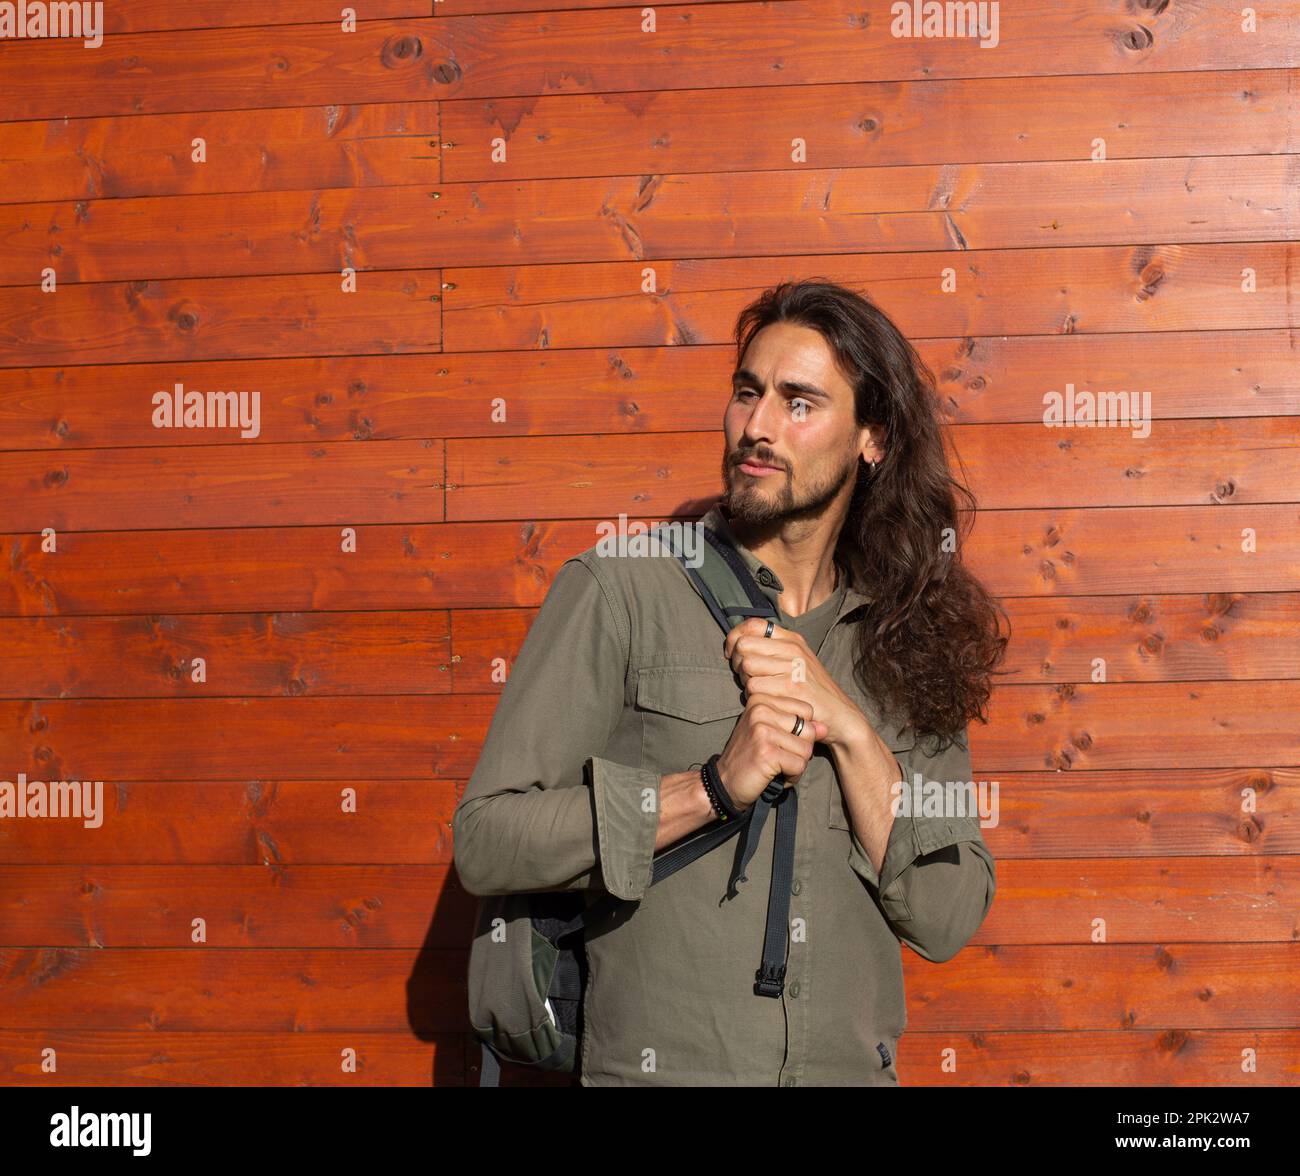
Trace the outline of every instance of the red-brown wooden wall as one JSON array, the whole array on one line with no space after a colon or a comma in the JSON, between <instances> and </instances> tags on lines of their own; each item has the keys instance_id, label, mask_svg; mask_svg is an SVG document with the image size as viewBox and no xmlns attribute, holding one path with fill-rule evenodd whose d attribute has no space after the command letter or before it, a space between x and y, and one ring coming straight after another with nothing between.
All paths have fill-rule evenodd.
<instances>
[{"instance_id":1,"label":"red-brown wooden wall","mask_svg":"<svg viewBox=\"0 0 1300 1176\"><path fill-rule=\"evenodd\" d=\"M355 30L334 0L108 3L105 42L0 41L0 779L104 779L105 823L0 819L0 1081L10 1084L459 1084L478 1080L463 980L474 905L451 871L450 817L494 710L493 658L512 659L555 570L608 519L694 517L714 495L733 321L742 305L775 280L818 274L864 289L894 317L936 373L953 453L982 506L966 558L1008 608L1015 635L988 726L971 727L975 775L1001 782L997 901L959 957L937 967L904 950L910 1016L899 1065L904 1084L1300 1084L1300 355L1300 2L1259 5L1250 31L1236 3L1003 4L999 43L891 37L889 4L836 1L662 5L648 31L641 0L358 0ZM1152 432L1044 428L1042 395L1064 385L1151 390ZM152 426L152 393L183 387L261 392L261 432Z\"/></svg>"}]
</instances>

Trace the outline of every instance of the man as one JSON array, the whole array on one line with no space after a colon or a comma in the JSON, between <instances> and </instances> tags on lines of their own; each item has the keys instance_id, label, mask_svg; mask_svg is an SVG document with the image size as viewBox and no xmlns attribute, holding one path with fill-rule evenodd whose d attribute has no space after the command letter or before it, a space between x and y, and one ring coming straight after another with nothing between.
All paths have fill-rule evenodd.
<instances>
[{"instance_id":1,"label":"man","mask_svg":"<svg viewBox=\"0 0 1300 1176\"><path fill-rule=\"evenodd\" d=\"M739 361L724 418L723 499L700 521L731 541L781 618L774 628L754 617L723 636L677 560L584 552L564 562L526 638L453 821L456 869L469 892L480 895L582 889L592 904L606 891L632 902L587 926L581 1080L584 1085L895 1085L897 1042L906 1024L899 940L935 963L952 958L977 930L992 903L996 874L975 813L894 808L894 781L970 782L967 718L981 714L992 669L1004 651L992 602L958 560L958 521L927 370L891 322L864 297L828 282L780 284L743 311L736 332ZM747 809L778 774L799 794L785 974L775 1000L754 992L769 900L775 820L767 820L744 882L728 896L735 840L650 887L653 855L714 821L726 810L700 767L717 752L717 778L734 809Z\"/></svg>"}]
</instances>

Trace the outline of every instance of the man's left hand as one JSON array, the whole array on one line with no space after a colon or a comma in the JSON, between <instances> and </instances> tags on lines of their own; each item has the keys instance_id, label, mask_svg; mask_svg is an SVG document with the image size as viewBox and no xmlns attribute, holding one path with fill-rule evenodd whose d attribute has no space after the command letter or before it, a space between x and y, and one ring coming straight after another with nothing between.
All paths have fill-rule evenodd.
<instances>
[{"instance_id":1,"label":"man's left hand","mask_svg":"<svg viewBox=\"0 0 1300 1176\"><path fill-rule=\"evenodd\" d=\"M818 742L832 747L845 742L870 724L863 713L836 683L800 634L775 625L771 637L765 637L767 620L752 616L733 627L724 640L724 653L750 696L765 694L802 699L813 707L814 717L829 729L827 735Z\"/></svg>"}]
</instances>

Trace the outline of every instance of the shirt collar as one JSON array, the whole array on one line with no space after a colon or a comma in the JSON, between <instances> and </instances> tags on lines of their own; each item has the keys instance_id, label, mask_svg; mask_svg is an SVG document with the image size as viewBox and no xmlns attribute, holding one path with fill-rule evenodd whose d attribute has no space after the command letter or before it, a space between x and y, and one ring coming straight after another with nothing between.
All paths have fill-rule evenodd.
<instances>
[{"instance_id":1,"label":"shirt collar","mask_svg":"<svg viewBox=\"0 0 1300 1176\"><path fill-rule=\"evenodd\" d=\"M729 542L740 555L759 587L774 605L779 608L779 597L784 588L775 572L764 564L746 547L741 544L726 519L720 506L716 504L699 519L703 525ZM849 583L832 625L860 606L871 602L871 597L857 590L853 585Z\"/></svg>"}]
</instances>

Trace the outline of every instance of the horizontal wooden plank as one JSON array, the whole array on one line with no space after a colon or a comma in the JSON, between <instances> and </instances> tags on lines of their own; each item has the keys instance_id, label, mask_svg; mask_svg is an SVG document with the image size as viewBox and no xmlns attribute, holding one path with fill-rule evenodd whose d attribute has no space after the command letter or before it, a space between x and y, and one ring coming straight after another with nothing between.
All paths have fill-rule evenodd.
<instances>
[{"instance_id":1,"label":"horizontal wooden plank","mask_svg":"<svg viewBox=\"0 0 1300 1176\"><path fill-rule=\"evenodd\" d=\"M764 85L695 90L670 90L618 95L573 93L446 102L442 104L443 178L449 182L611 175L783 170L790 168L794 140L805 140L808 166L817 168L941 164L949 206L967 208L947 183L965 173L961 164L1089 159L1102 138L1107 159L1198 156L1183 165L1195 171L1215 156L1257 156L1297 151L1300 141L1288 115L1297 78L1294 71L1280 70L1101 75L1087 72L1032 78L984 78L772 87ZM775 177L767 175L749 190L762 198ZM872 180L893 191L888 174L876 173ZM494 138L504 140L505 154L491 150ZM671 180L655 196L671 196Z\"/></svg>"},{"instance_id":2,"label":"horizontal wooden plank","mask_svg":"<svg viewBox=\"0 0 1300 1176\"><path fill-rule=\"evenodd\" d=\"M24 771L30 779L104 779L106 795L115 779L303 779L469 777L482 746L495 700L487 696L388 696L379 697L87 701L0 702L0 763L6 764L1 779L14 780Z\"/></svg>"},{"instance_id":3,"label":"horizontal wooden plank","mask_svg":"<svg viewBox=\"0 0 1300 1176\"><path fill-rule=\"evenodd\" d=\"M1263 240L1300 237L1300 155L1050 163L937 165L764 173L761 185L744 173L552 180L448 185L228 193L0 206L0 286L26 284L51 265L64 283L337 271L340 255L367 269L509 264L522 255L533 265L555 263L936 250L982 250ZM1129 215L1113 216L1118 203Z\"/></svg>"},{"instance_id":4,"label":"horizontal wooden plank","mask_svg":"<svg viewBox=\"0 0 1300 1176\"><path fill-rule=\"evenodd\" d=\"M800 258L795 274L786 259L761 257L615 263L455 268L444 270L443 343L450 351L717 343L732 338L737 312L777 281L812 275L857 289L871 297L908 338L964 334L1061 334L1163 330L1296 328L1300 314L1290 292L1291 274L1300 269L1300 243L1259 242L1252 244L1141 245L1133 248L1097 247L861 254L817 254ZM1254 273L1255 291L1240 294L1246 267ZM942 291L943 272L950 269L956 284L952 294ZM646 293L646 268L654 270L654 293Z\"/></svg>"},{"instance_id":5,"label":"horizontal wooden plank","mask_svg":"<svg viewBox=\"0 0 1300 1176\"><path fill-rule=\"evenodd\" d=\"M5 779L25 770L30 780L42 777L102 779L110 784L117 779L342 778L377 773L385 777L469 777L484 740L494 700L485 696L422 696L390 695L381 697L225 699L0 703L0 749L7 749ZM116 735L105 730L108 723L120 724ZM82 707L75 716L63 708ZM145 734L140 724L148 724L153 734Z\"/></svg>"},{"instance_id":6,"label":"horizontal wooden plank","mask_svg":"<svg viewBox=\"0 0 1300 1176\"><path fill-rule=\"evenodd\" d=\"M999 683L1089 682L1102 669L1108 682L1274 679L1300 678L1300 593L1281 593L1020 598L1003 598L1012 634L1005 661L999 668ZM509 671L537 611L530 609L464 609L451 613L456 693L498 692L502 684L499 661ZM22 697L77 696L70 688L50 689L51 677L72 655L60 651L54 639L56 621L43 622L33 638L30 629L5 627L34 624L26 620L0 621L0 684L8 663L10 680L43 684L43 690ZM174 619L177 634L187 631L185 619ZM5 645L18 645L6 663ZM99 693L87 682L81 693ZM72 678L66 671L56 681L65 682Z\"/></svg>"},{"instance_id":7,"label":"horizontal wooden plank","mask_svg":"<svg viewBox=\"0 0 1300 1176\"><path fill-rule=\"evenodd\" d=\"M1300 904L1295 893L1300 877L1300 855L1271 856L1253 854L1245 857L1110 858L1085 860L1004 860L997 863L997 891L988 915L970 942L978 945L1090 943L1100 934L1107 943L1198 942L1289 942L1300 938ZM69 880L65 893L75 888Z\"/></svg>"},{"instance_id":8,"label":"horizontal wooden plank","mask_svg":"<svg viewBox=\"0 0 1300 1176\"><path fill-rule=\"evenodd\" d=\"M999 773L999 823L983 830L983 836L998 862L1014 858L1047 857L1095 858L1106 855L1173 859L1202 854L1229 855L1296 854L1300 847L1300 769L1260 766L1219 770L1155 769L1119 771Z\"/></svg>"},{"instance_id":9,"label":"horizontal wooden plank","mask_svg":"<svg viewBox=\"0 0 1300 1176\"><path fill-rule=\"evenodd\" d=\"M453 1087L466 1085L466 1034L448 1032L421 1039L408 1031L352 1033L344 1029L323 1033L123 1030L73 1027L64 1022L58 1027L0 1030L0 1085L80 1086L108 1087L199 1086L315 1087L424 1086ZM59 1069L51 1074L42 1068L42 1050L54 1050ZM354 1061L355 1069L344 1070L344 1060Z\"/></svg>"},{"instance_id":10,"label":"horizontal wooden plank","mask_svg":"<svg viewBox=\"0 0 1300 1176\"><path fill-rule=\"evenodd\" d=\"M132 614L269 611L300 612L445 608L542 602L551 576L570 555L596 542L594 522L539 525L533 524L417 524L355 528L356 552L343 552L344 527L254 528L214 531L68 533L61 538L57 561L41 553L39 535L0 535L0 615Z\"/></svg>"},{"instance_id":11,"label":"horizontal wooden plank","mask_svg":"<svg viewBox=\"0 0 1300 1176\"><path fill-rule=\"evenodd\" d=\"M147 411L125 411L132 402L148 406L153 392L181 382L187 390L259 389L262 431L251 443L439 437L659 433L719 428L735 359L734 344L683 347L615 347L538 352L517 351L65 366L0 369L0 422L6 450L212 444L205 430L156 430ZM1295 332L1276 329L1253 331L1163 331L1117 334L919 339L914 345L935 376L942 417L969 423L1042 421L1044 389L1064 389L1064 372L1079 390L1158 388L1149 405L1154 420L1300 414L1300 363ZM499 396L505 414L492 411Z\"/></svg>"},{"instance_id":12,"label":"horizontal wooden plank","mask_svg":"<svg viewBox=\"0 0 1300 1176\"><path fill-rule=\"evenodd\" d=\"M294 947L463 948L473 940L476 898L462 889L450 865L300 866L269 862L261 866L179 864L175 866L0 866L0 944L6 946L191 947L195 920L204 920L207 947L256 949ZM1253 912L1256 935L1243 928L1244 938L1273 939L1259 910ZM1261 873L1248 862L1236 864L1242 881ZM1282 889L1281 870L1273 876Z\"/></svg>"},{"instance_id":13,"label":"horizontal wooden plank","mask_svg":"<svg viewBox=\"0 0 1300 1176\"><path fill-rule=\"evenodd\" d=\"M0 949L0 1030L64 1026L156 1031L272 1032L297 1036L312 1032L412 1033L418 1038L468 1031L466 976L468 945L459 950L342 948L241 950L234 948L122 949L76 948Z\"/></svg>"},{"instance_id":14,"label":"horizontal wooden plank","mask_svg":"<svg viewBox=\"0 0 1300 1176\"><path fill-rule=\"evenodd\" d=\"M140 529L434 522L444 519L443 441L438 440L247 446L239 422L205 431L228 442L197 451L191 447L0 453L0 529L7 531ZM1239 506L1287 502L1300 484L1300 416L1216 421L1116 422L1118 427L1019 425L956 426L948 438L949 458L985 510L1229 503ZM579 517L657 508L673 514L678 503L716 494L720 440L716 432L676 434L667 458L659 435L451 440L446 445L446 516L453 521ZM1136 392L1133 406L1140 415L1149 389Z\"/></svg>"},{"instance_id":15,"label":"horizontal wooden plank","mask_svg":"<svg viewBox=\"0 0 1300 1176\"><path fill-rule=\"evenodd\" d=\"M448 614L441 610L351 612L243 613L172 616L0 618L0 698L257 696L384 694L444 694L453 691L453 655ZM202 680L196 680L195 659L204 659Z\"/></svg>"},{"instance_id":16,"label":"horizontal wooden plank","mask_svg":"<svg viewBox=\"0 0 1300 1176\"><path fill-rule=\"evenodd\" d=\"M497 699L490 695L313 698L0 701L0 758L7 780L22 772L38 780L204 779L335 779L377 774L387 777L468 777L475 767ZM989 725L971 724L970 737L975 778L990 781L1003 771L1300 767L1293 715L1300 711L1300 681L1211 682L999 687L989 705Z\"/></svg>"},{"instance_id":17,"label":"horizontal wooden plank","mask_svg":"<svg viewBox=\"0 0 1300 1176\"><path fill-rule=\"evenodd\" d=\"M1003 602L1014 629L1005 664L1005 682L1091 681L1104 669L1106 682L1241 679L1257 677L1290 678L1300 673L1300 594L1283 592L1259 594L1146 595L1124 599L1112 597L1045 599L1006 598ZM469 672L468 664L458 667L458 678Z\"/></svg>"},{"instance_id":18,"label":"horizontal wooden plank","mask_svg":"<svg viewBox=\"0 0 1300 1176\"><path fill-rule=\"evenodd\" d=\"M1106 685L1007 686L995 691L989 705L990 723L971 732L972 751L990 770L1081 769L1258 766L1263 763L1300 767L1300 744L1295 735L1294 715L1300 712L1300 682L1283 682L1110 684Z\"/></svg>"},{"instance_id":19,"label":"horizontal wooden plank","mask_svg":"<svg viewBox=\"0 0 1300 1176\"><path fill-rule=\"evenodd\" d=\"M323 354L435 351L440 345L439 271L379 271L358 275L354 292L343 292L340 273L305 279L299 275L62 285L53 296L33 287L0 287L0 366L50 363L105 363Z\"/></svg>"},{"instance_id":20,"label":"horizontal wooden plank","mask_svg":"<svg viewBox=\"0 0 1300 1176\"><path fill-rule=\"evenodd\" d=\"M181 782L116 780L104 787L104 823L113 829L110 839L88 837L83 823L61 820L0 822L0 859L11 864L264 864L268 865L416 863L450 865L453 860L450 820L466 780L276 780ZM1300 769L1258 766L1220 770L1196 769L998 773L997 822L982 831L996 861L1035 858L1223 858L1300 853ZM345 821L336 820L344 795L356 794L356 811ZM975 771L981 771L984 757L977 737Z\"/></svg>"},{"instance_id":21,"label":"horizontal wooden plank","mask_svg":"<svg viewBox=\"0 0 1300 1176\"><path fill-rule=\"evenodd\" d=\"M187 865L0 865L0 945L9 946L130 948L190 946L194 920L203 919L207 946L255 949L295 947L455 948L473 940L476 897L463 890L450 866L304 866L269 863L265 866ZM1089 944L1100 934L1106 943L1287 943L1300 938L1300 908L1295 892L1300 873L1300 855L1205 857L1172 859L1013 860L999 862L997 894L988 916L969 942L973 945Z\"/></svg>"},{"instance_id":22,"label":"horizontal wooden plank","mask_svg":"<svg viewBox=\"0 0 1300 1176\"><path fill-rule=\"evenodd\" d=\"M1047 506L1109 506L1286 503L1300 497L1300 416L1222 420L1127 421L1121 415L1109 423L1103 406L1101 427L1059 427L1042 424L959 426L951 431L949 450L954 469L961 469L983 509L1023 509ZM1131 403L1138 412L1163 390L1133 389ZM1050 390L1067 397L1078 390L1063 386Z\"/></svg>"},{"instance_id":23,"label":"horizontal wooden plank","mask_svg":"<svg viewBox=\"0 0 1300 1176\"><path fill-rule=\"evenodd\" d=\"M105 6L105 29L107 33L271 25L322 22L340 27L343 8L334 0L258 0L257 4L233 3L228 0L189 0L182 6L171 0L132 0L129 5L110 4ZM357 20L373 20L430 15L433 0L366 0L358 7Z\"/></svg>"},{"instance_id":24,"label":"horizontal wooden plank","mask_svg":"<svg viewBox=\"0 0 1300 1176\"><path fill-rule=\"evenodd\" d=\"M246 445L238 422L231 428L202 428L212 439L229 441L200 450L151 448L71 451L58 454L0 453L0 528L7 530L84 530L382 523L439 521L444 517L443 442L436 440L298 445ZM163 428L168 433L185 432L185 428Z\"/></svg>"},{"instance_id":25,"label":"horizontal wooden plank","mask_svg":"<svg viewBox=\"0 0 1300 1176\"><path fill-rule=\"evenodd\" d=\"M392 949L242 949L208 947L175 949L0 948L0 1028L11 1030L67 1025L176 1032L193 1030L309 1032L465 1032L467 951ZM908 951L902 952L910 1031L962 1032L1096 1030L1294 1029L1299 997L1277 979L1300 968L1300 943L1284 944L1193 944L967 948L954 960L937 967Z\"/></svg>"},{"instance_id":26,"label":"horizontal wooden plank","mask_svg":"<svg viewBox=\"0 0 1300 1176\"><path fill-rule=\"evenodd\" d=\"M1235 1027L1294 1029L1300 1009L1300 995L1278 980L1300 966L1300 943L1249 945L1167 943L1163 945L1107 945L1048 947L976 947L964 949L955 960L938 967L905 950L903 959L910 1030L929 1030L940 1021L946 1030L982 1033L989 1030L1162 1029L1185 1030Z\"/></svg>"},{"instance_id":27,"label":"horizontal wooden plank","mask_svg":"<svg viewBox=\"0 0 1300 1176\"><path fill-rule=\"evenodd\" d=\"M1294 501L1300 484L1300 417L1151 422L1142 406L1152 399L1151 389L1133 389L1122 397L1142 419L1130 420L1128 407L1111 423L1103 404L1098 427L1039 424L954 426L946 440L949 461L985 510L1054 507L1107 507L1195 505L1204 503L1261 504ZM537 517L585 517L597 514L653 510L675 514L679 503L716 494L725 440L715 431L675 434L669 448L661 435L454 439L447 442L447 518L456 521ZM1072 400L1076 389L1065 386L1052 390Z\"/></svg>"},{"instance_id":28,"label":"horizontal wooden plank","mask_svg":"<svg viewBox=\"0 0 1300 1176\"><path fill-rule=\"evenodd\" d=\"M456 233L434 231L439 218L439 190L422 185L183 195L49 203L0 205L0 234L10 261L0 262L0 287L37 284L44 266L54 267L62 284L132 280L300 274L329 275L336 290L345 264L364 271L407 270L440 262L437 241ZM358 275L359 288L376 273Z\"/></svg>"},{"instance_id":29,"label":"horizontal wooden plank","mask_svg":"<svg viewBox=\"0 0 1300 1176\"><path fill-rule=\"evenodd\" d=\"M82 116L453 97L472 98L541 94L558 89L595 93L747 86L765 76L773 87L879 80L1240 70L1296 67L1300 58L1285 9L1260 9L1251 35L1225 35L1223 17L1214 7L1151 16L1136 13L1122 0L1093 4L1036 2L1017 10L1017 19L1001 25L995 53L972 38L898 37L887 13L864 12L853 0L810 0L797 4L733 3L676 6L659 12L654 35L646 34L639 8L610 7L552 12L511 12L359 22L356 32L344 33L337 23L115 35L110 53L88 53L79 41L19 41L6 48L10 66L0 87L0 107L13 119L54 118L73 110Z\"/></svg>"},{"instance_id":30,"label":"horizontal wooden plank","mask_svg":"<svg viewBox=\"0 0 1300 1176\"><path fill-rule=\"evenodd\" d=\"M435 16L449 18L474 13L506 13L524 11L541 11L552 12L582 9L625 7L641 7L641 0L436 0ZM694 7L711 3L731 3L735 0L696 0ZM791 0L775 0L776 3L789 3Z\"/></svg>"},{"instance_id":31,"label":"horizontal wooden plank","mask_svg":"<svg viewBox=\"0 0 1300 1176\"><path fill-rule=\"evenodd\" d=\"M1300 1033L1293 1029L1232 1031L1170 1029L1165 1031L1123 1030L1088 1032L996 1033L973 1032L959 1036L944 1031L918 1032L908 1029L899 1040L897 1066L901 1085L1046 1087L1069 1086L1142 1087L1223 1087L1235 1089L1300 1085ZM1255 1065L1247 1071L1243 1066L1245 1049L1253 1050Z\"/></svg>"},{"instance_id":32,"label":"horizontal wooden plank","mask_svg":"<svg viewBox=\"0 0 1300 1176\"><path fill-rule=\"evenodd\" d=\"M125 117L85 118L0 123L0 204L170 195L182 193L259 191L361 187L436 182L440 175L437 103L400 102ZM206 161L194 162L194 141L203 138Z\"/></svg>"},{"instance_id":33,"label":"horizontal wooden plank","mask_svg":"<svg viewBox=\"0 0 1300 1176\"><path fill-rule=\"evenodd\" d=\"M461 523L357 527L355 552L343 552L343 528L331 527L135 532L65 532L56 557L42 551L40 534L0 534L0 616L497 607L541 605L551 578L567 558L592 546L620 521L616 516L583 520ZM981 511L963 550L964 560L995 596L1083 596L1151 592L1220 594L1292 590L1300 578L1300 505ZM629 512L628 526L668 517ZM695 502L680 517L694 520L708 504ZM1255 550L1242 550L1252 533ZM1140 541L1115 542L1121 536L1140 537Z\"/></svg>"},{"instance_id":34,"label":"horizontal wooden plank","mask_svg":"<svg viewBox=\"0 0 1300 1176\"><path fill-rule=\"evenodd\" d=\"M437 1034L428 1042L402 1032L264 1033L206 1031L184 1032L49 1028L0 1031L0 1083L110 1087L184 1084L236 1086L428 1086L478 1085L478 1045L468 1034ZM954 1033L907 1029L898 1044L897 1069L903 1086L994 1086L1255 1087L1300 1085L1300 1032L1290 1030L1214 1030L1145 1030ZM576 1081L570 1074L537 1074L521 1067L507 1067L501 1086L570 1086ZM42 1073L39 1058L42 1048L57 1050L59 1072ZM340 1056L348 1048L357 1051L357 1073L341 1073ZM1256 1068L1242 1072L1242 1049L1255 1050ZM955 1051L955 1070L942 1065L947 1050ZM457 1068L462 1048L469 1063L463 1071Z\"/></svg>"},{"instance_id":35,"label":"horizontal wooden plank","mask_svg":"<svg viewBox=\"0 0 1300 1176\"><path fill-rule=\"evenodd\" d=\"M109 838L88 838L83 822L54 820L0 820L0 860L16 866L58 863L208 865L257 863L272 869L291 864L417 863L448 866L453 862L451 822L464 780L383 778L342 780L234 780L179 784L171 781L115 781L104 789L105 822L113 831ZM344 819L339 819L345 800L351 806Z\"/></svg>"}]
</instances>

